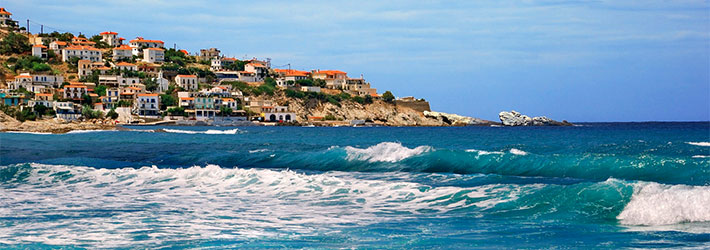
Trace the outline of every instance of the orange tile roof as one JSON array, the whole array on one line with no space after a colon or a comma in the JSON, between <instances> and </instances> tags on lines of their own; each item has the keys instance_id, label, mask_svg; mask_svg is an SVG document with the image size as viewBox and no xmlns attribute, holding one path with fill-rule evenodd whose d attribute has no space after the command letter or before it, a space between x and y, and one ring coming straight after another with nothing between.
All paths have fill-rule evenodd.
<instances>
[{"instance_id":1,"label":"orange tile roof","mask_svg":"<svg viewBox=\"0 0 710 250\"><path fill-rule=\"evenodd\" d=\"M100 51L99 49L89 46L69 46L63 49L70 50L85 50Z\"/></svg>"},{"instance_id":2,"label":"orange tile roof","mask_svg":"<svg viewBox=\"0 0 710 250\"><path fill-rule=\"evenodd\" d=\"M89 93L89 96L97 96L98 98L98 94L93 93Z\"/></svg>"},{"instance_id":3,"label":"orange tile roof","mask_svg":"<svg viewBox=\"0 0 710 250\"><path fill-rule=\"evenodd\" d=\"M38 96L54 96L52 94L46 93L38 93L34 95Z\"/></svg>"},{"instance_id":4,"label":"orange tile roof","mask_svg":"<svg viewBox=\"0 0 710 250\"><path fill-rule=\"evenodd\" d=\"M157 97L158 95L159 94L151 93L147 93L143 94L140 94L137 96L142 97Z\"/></svg>"},{"instance_id":5,"label":"orange tile roof","mask_svg":"<svg viewBox=\"0 0 710 250\"><path fill-rule=\"evenodd\" d=\"M131 43L157 43L164 44L164 42L159 40L150 40L144 39L139 37L139 38L128 41Z\"/></svg>"},{"instance_id":6,"label":"orange tile roof","mask_svg":"<svg viewBox=\"0 0 710 250\"><path fill-rule=\"evenodd\" d=\"M178 75L175 77L188 78L195 78L198 76L194 75Z\"/></svg>"},{"instance_id":7,"label":"orange tile roof","mask_svg":"<svg viewBox=\"0 0 710 250\"><path fill-rule=\"evenodd\" d=\"M106 32L101 32L100 35L116 35L119 33L108 31Z\"/></svg>"},{"instance_id":8,"label":"orange tile roof","mask_svg":"<svg viewBox=\"0 0 710 250\"><path fill-rule=\"evenodd\" d=\"M186 55L190 54L185 50L183 49L178 51L181 52L185 54Z\"/></svg>"},{"instance_id":9,"label":"orange tile roof","mask_svg":"<svg viewBox=\"0 0 710 250\"><path fill-rule=\"evenodd\" d=\"M144 50L151 50L162 51L165 49L159 48L147 48Z\"/></svg>"},{"instance_id":10,"label":"orange tile roof","mask_svg":"<svg viewBox=\"0 0 710 250\"><path fill-rule=\"evenodd\" d=\"M179 99L184 100L194 100L194 98L190 97L182 97Z\"/></svg>"},{"instance_id":11,"label":"orange tile roof","mask_svg":"<svg viewBox=\"0 0 710 250\"><path fill-rule=\"evenodd\" d=\"M37 47L44 48L46 49L47 47L43 45L33 45L33 47Z\"/></svg>"},{"instance_id":12,"label":"orange tile roof","mask_svg":"<svg viewBox=\"0 0 710 250\"><path fill-rule=\"evenodd\" d=\"M228 102L232 102L235 100L232 98L222 98L223 101Z\"/></svg>"},{"instance_id":13,"label":"orange tile roof","mask_svg":"<svg viewBox=\"0 0 710 250\"><path fill-rule=\"evenodd\" d=\"M323 74L330 75L343 74L347 74L347 73L342 71L336 70L317 70L312 73L314 74Z\"/></svg>"},{"instance_id":14,"label":"orange tile roof","mask_svg":"<svg viewBox=\"0 0 710 250\"><path fill-rule=\"evenodd\" d=\"M120 62L115 65L117 66L136 66L136 64L134 64L126 62Z\"/></svg>"},{"instance_id":15,"label":"orange tile roof","mask_svg":"<svg viewBox=\"0 0 710 250\"><path fill-rule=\"evenodd\" d=\"M87 88L87 86L83 85L65 85L64 89L65 88Z\"/></svg>"},{"instance_id":16,"label":"orange tile roof","mask_svg":"<svg viewBox=\"0 0 710 250\"><path fill-rule=\"evenodd\" d=\"M244 71L239 71L239 73L244 74L254 74L254 72Z\"/></svg>"},{"instance_id":17,"label":"orange tile roof","mask_svg":"<svg viewBox=\"0 0 710 250\"><path fill-rule=\"evenodd\" d=\"M220 60L232 61L236 61L239 60L235 58L225 57Z\"/></svg>"},{"instance_id":18,"label":"orange tile roof","mask_svg":"<svg viewBox=\"0 0 710 250\"><path fill-rule=\"evenodd\" d=\"M253 63L253 62L251 63L246 64L248 65L252 65L253 67L257 67L261 68L266 67L262 64L258 63Z\"/></svg>"},{"instance_id":19,"label":"orange tile roof","mask_svg":"<svg viewBox=\"0 0 710 250\"><path fill-rule=\"evenodd\" d=\"M134 87L127 87L127 89L138 90L142 90L142 89Z\"/></svg>"},{"instance_id":20,"label":"orange tile roof","mask_svg":"<svg viewBox=\"0 0 710 250\"><path fill-rule=\"evenodd\" d=\"M287 76L306 76L310 73L309 72L290 69L274 69L274 71L278 73L282 73L286 75Z\"/></svg>"},{"instance_id":21,"label":"orange tile roof","mask_svg":"<svg viewBox=\"0 0 710 250\"><path fill-rule=\"evenodd\" d=\"M5 10L7 9L1 7L0 8L0 14L13 15L9 12Z\"/></svg>"},{"instance_id":22,"label":"orange tile roof","mask_svg":"<svg viewBox=\"0 0 710 250\"><path fill-rule=\"evenodd\" d=\"M100 67L96 68L96 69L101 70L108 70L112 69L109 67L104 66Z\"/></svg>"},{"instance_id":23,"label":"orange tile roof","mask_svg":"<svg viewBox=\"0 0 710 250\"><path fill-rule=\"evenodd\" d=\"M67 42L61 41L54 41L54 43L56 43L58 45L64 46L68 44Z\"/></svg>"},{"instance_id":24,"label":"orange tile roof","mask_svg":"<svg viewBox=\"0 0 710 250\"><path fill-rule=\"evenodd\" d=\"M33 78L31 76L27 75L17 75L19 76L15 76L15 78Z\"/></svg>"},{"instance_id":25,"label":"orange tile roof","mask_svg":"<svg viewBox=\"0 0 710 250\"><path fill-rule=\"evenodd\" d=\"M122 45L113 49L116 50L132 50L132 48L130 46L126 45Z\"/></svg>"},{"instance_id":26,"label":"orange tile roof","mask_svg":"<svg viewBox=\"0 0 710 250\"><path fill-rule=\"evenodd\" d=\"M219 88L223 90L227 90L227 88L222 86L217 86L217 88Z\"/></svg>"}]
</instances>

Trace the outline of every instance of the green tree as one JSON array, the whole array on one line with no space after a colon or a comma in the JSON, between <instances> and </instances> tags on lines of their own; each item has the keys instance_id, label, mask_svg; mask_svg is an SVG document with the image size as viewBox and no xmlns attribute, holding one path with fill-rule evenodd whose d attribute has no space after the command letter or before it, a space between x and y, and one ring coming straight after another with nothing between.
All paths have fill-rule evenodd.
<instances>
[{"instance_id":1,"label":"green tree","mask_svg":"<svg viewBox=\"0 0 710 250\"><path fill-rule=\"evenodd\" d=\"M82 97L82 102L85 104L93 105L91 104L93 104L93 100L90 95L86 94L83 94Z\"/></svg>"},{"instance_id":2,"label":"green tree","mask_svg":"<svg viewBox=\"0 0 710 250\"><path fill-rule=\"evenodd\" d=\"M146 87L146 90L153 92L157 89L158 85L156 80L153 78L146 78L143 82L143 83Z\"/></svg>"},{"instance_id":3,"label":"green tree","mask_svg":"<svg viewBox=\"0 0 710 250\"><path fill-rule=\"evenodd\" d=\"M107 86L103 85L97 85L94 89L94 93L95 93L100 96L106 96L106 94Z\"/></svg>"},{"instance_id":4,"label":"green tree","mask_svg":"<svg viewBox=\"0 0 710 250\"><path fill-rule=\"evenodd\" d=\"M8 55L15 54L19 54L31 51L31 46L28 41L28 38L24 35L17 33L11 32L0 41L0 54Z\"/></svg>"},{"instance_id":5,"label":"green tree","mask_svg":"<svg viewBox=\"0 0 710 250\"><path fill-rule=\"evenodd\" d=\"M232 111L232 109L226 106L221 106L220 108L220 112L222 116L225 116L227 114L231 115Z\"/></svg>"},{"instance_id":6,"label":"green tree","mask_svg":"<svg viewBox=\"0 0 710 250\"><path fill-rule=\"evenodd\" d=\"M161 93L160 98L161 109L166 109L166 107L175 106L177 105L177 100L172 95L166 94L162 94Z\"/></svg>"},{"instance_id":7,"label":"green tree","mask_svg":"<svg viewBox=\"0 0 710 250\"><path fill-rule=\"evenodd\" d=\"M35 109L34 110L40 118L47 112L48 108L45 106L41 104L37 104L39 105L35 105L33 109Z\"/></svg>"},{"instance_id":8,"label":"green tree","mask_svg":"<svg viewBox=\"0 0 710 250\"><path fill-rule=\"evenodd\" d=\"M385 91L382 95L382 99L386 102L393 102L395 98L393 94L389 91Z\"/></svg>"},{"instance_id":9,"label":"green tree","mask_svg":"<svg viewBox=\"0 0 710 250\"><path fill-rule=\"evenodd\" d=\"M112 108L107 114L106 116L112 118L110 119L114 119L114 120L118 118L119 114L115 111L115 108Z\"/></svg>"}]
</instances>

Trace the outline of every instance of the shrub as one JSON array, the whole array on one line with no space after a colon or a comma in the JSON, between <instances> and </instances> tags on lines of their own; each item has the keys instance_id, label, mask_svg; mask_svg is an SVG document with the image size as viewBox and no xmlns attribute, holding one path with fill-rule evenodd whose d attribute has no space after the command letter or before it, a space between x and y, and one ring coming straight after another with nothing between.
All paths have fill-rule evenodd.
<instances>
[{"instance_id":1,"label":"shrub","mask_svg":"<svg viewBox=\"0 0 710 250\"><path fill-rule=\"evenodd\" d=\"M31 47L26 36L18 33L11 32L0 41L0 53L6 55L19 54L31 51Z\"/></svg>"},{"instance_id":2,"label":"shrub","mask_svg":"<svg viewBox=\"0 0 710 250\"><path fill-rule=\"evenodd\" d=\"M382 99L386 102L390 102L394 101L395 97L394 96L390 91L387 91L382 94Z\"/></svg>"},{"instance_id":3,"label":"shrub","mask_svg":"<svg viewBox=\"0 0 710 250\"><path fill-rule=\"evenodd\" d=\"M116 119L120 116L119 115L115 110L115 108L112 108L106 115L107 117L111 117L110 118L115 120Z\"/></svg>"}]
</instances>

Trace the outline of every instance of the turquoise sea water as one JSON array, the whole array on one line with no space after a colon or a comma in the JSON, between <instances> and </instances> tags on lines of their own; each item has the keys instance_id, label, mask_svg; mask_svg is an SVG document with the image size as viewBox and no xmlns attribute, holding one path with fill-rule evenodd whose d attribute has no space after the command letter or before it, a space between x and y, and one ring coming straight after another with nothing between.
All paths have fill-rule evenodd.
<instances>
[{"instance_id":1,"label":"turquoise sea water","mask_svg":"<svg viewBox=\"0 0 710 250\"><path fill-rule=\"evenodd\" d=\"M586 124L576 127L541 127L519 128L488 127L432 128L175 127L133 127L136 131L83 132L60 135L0 133L0 248L34 249L41 248L274 248L466 249L533 248L710 248L710 123L626 123ZM160 128L167 132L151 132Z\"/></svg>"}]
</instances>

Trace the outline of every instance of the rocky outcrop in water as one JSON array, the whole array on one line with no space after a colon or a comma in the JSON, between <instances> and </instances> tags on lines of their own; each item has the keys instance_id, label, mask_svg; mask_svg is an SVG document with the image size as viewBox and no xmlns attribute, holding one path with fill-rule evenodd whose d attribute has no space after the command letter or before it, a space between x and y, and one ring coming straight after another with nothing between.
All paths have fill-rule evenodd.
<instances>
[{"instance_id":1,"label":"rocky outcrop in water","mask_svg":"<svg viewBox=\"0 0 710 250\"><path fill-rule=\"evenodd\" d=\"M531 117L522 114L516 111L506 112L504 111L499 113L499 118L502 124L506 126L571 126L574 124L567 122L565 119L561 122L553 120L544 116L536 117Z\"/></svg>"}]
</instances>

